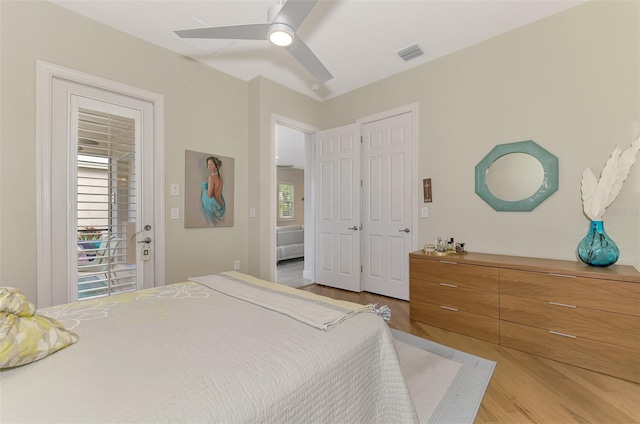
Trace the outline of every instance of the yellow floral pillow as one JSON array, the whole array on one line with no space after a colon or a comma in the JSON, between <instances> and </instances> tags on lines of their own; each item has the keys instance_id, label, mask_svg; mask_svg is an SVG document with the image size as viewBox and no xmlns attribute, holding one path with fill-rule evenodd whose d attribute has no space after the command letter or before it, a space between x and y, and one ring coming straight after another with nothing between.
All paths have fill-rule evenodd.
<instances>
[{"instance_id":1,"label":"yellow floral pillow","mask_svg":"<svg viewBox=\"0 0 640 424\"><path fill-rule=\"evenodd\" d=\"M78 336L74 333L67 330L59 323L53 319L35 314L35 306L27 300L23 294L13 287L0 287L0 368L8 368L26 364L43 358L78 341Z\"/></svg>"}]
</instances>

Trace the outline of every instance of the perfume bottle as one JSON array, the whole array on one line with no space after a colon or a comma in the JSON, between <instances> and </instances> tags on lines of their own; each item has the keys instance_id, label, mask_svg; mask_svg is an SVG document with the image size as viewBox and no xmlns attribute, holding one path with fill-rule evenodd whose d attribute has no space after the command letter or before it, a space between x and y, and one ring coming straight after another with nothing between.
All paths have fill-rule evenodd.
<instances>
[{"instance_id":1,"label":"perfume bottle","mask_svg":"<svg viewBox=\"0 0 640 424\"><path fill-rule=\"evenodd\" d=\"M446 251L448 252L452 252L455 250L454 245L454 239L453 237L448 240L447 239Z\"/></svg>"},{"instance_id":2,"label":"perfume bottle","mask_svg":"<svg viewBox=\"0 0 640 424\"><path fill-rule=\"evenodd\" d=\"M443 238L440 236L438 236L436 243L436 250L439 252L443 252L444 250L444 245Z\"/></svg>"}]
</instances>

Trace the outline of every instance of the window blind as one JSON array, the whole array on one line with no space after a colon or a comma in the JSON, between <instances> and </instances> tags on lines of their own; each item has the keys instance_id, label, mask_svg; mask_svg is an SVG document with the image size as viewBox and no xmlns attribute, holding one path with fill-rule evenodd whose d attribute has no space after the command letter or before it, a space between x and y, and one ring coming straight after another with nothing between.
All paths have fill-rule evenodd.
<instances>
[{"instance_id":1,"label":"window blind","mask_svg":"<svg viewBox=\"0 0 640 424\"><path fill-rule=\"evenodd\" d=\"M136 289L136 265L126 265L126 223L136 221L136 123L134 119L97 111L79 108L77 126L78 130L77 139L78 148L77 163L77 214L78 258L77 262L78 300L106 296Z\"/></svg>"},{"instance_id":2,"label":"window blind","mask_svg":"<svg viewBox=\"0 0 640 424\"><path fill-rule=\"evenodd\" d=\"M279 219L289 219L294 217L294 185L290 184L279 184L278 194L279 200Z\"/></svg>"}]
</instances>

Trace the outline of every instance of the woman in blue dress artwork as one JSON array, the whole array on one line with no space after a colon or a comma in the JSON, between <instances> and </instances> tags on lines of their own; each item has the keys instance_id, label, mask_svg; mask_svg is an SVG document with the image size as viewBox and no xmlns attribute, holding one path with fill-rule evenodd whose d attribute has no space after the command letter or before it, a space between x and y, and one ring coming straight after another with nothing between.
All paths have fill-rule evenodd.
<instances>
[{"instance_id":1,"label":"woman in blue dress artwork","mask_svg":"<svg viewBox=\"0 0 640 424\"><path fill-rule=\"evenodd\" d=\"M214 225L221 222L224 216L226 208L225 201L222 193L223 189L223 181L220 172L222 164L219 158L212 156L206 159L207 168L209 172L209 176L202 184L202 195L201 210L209 225Z\"/></svg>"}]
</instances>

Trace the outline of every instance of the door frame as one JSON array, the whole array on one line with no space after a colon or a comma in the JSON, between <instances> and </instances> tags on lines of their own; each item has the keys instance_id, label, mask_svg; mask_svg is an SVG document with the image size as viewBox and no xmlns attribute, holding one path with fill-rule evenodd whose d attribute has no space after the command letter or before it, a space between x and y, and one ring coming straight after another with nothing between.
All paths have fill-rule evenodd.
<instances>
[{"instance_id":1,"label":"door frame","mask_svg":"<svg viewBox=\"0 0 640 424\"><path fill-rule=\"evenodd\" d=\"M418 183L418 136L419 132L418 121L418 103L412 103L407 105L402 106L374 114L361 118L356 121L360 126L361 133L364 125L369 123L388 118L406 113L411 113L412 122L411 126L412 132L412 160L411 165L412 169L411 184L411 191L412 195L411 202L412 207L411 218L411 225L412 231L411 244L412 246L411 251L417 250L418 242L418 227L419 223L418 216L418 201L421 187ZM408 254L407 256L407 264L408 262Z\"/></svg>"},{"instance_id":2,"label":"door frame","mask_svg":"<svg viewBox=\"0 0 640 424\"><path fill-rule=\"evenodd\" d=\"M269 219L269 256L270 270L269 281L276 281L276 236L277 206L276 199L277 195L276 130L276 125L282 125L302 131L305 135L305 176L304 180L305 191L304 222L305 256L313 257L314 253L313 246L314 239L315 221L313 195L313 179L315 175L313 167L314 157L313 153L315 145L313 134L321 129L312 125L281 115L272 113L270 127L271 134L270 153L270 173L269 210L267 215ZM305 261L303 277L313 279L315 274L313 261ZM312 200L307 203L307 199Z\"/></svg>"},{"instance_id":3,"label":"door frame","mask_svg":"<svg viewBox=\"0 0 640 424\"><path fill-rule=\"evenodd\" d=\"M155 165L154 182L155 188L154 211L155 243L154 241L155 257L154 271L155 277L155 286L165 285L165 218L164 214L165 194L164 186L165 160L164 146L165 142L164 131L164 96L142 89L38 60L36 64L36 163L37 197L36 202L37 220L37 307L41 308L53 305L54 291L52 276L52 259L49 250L52 240L53 221L51 203L52 189L50 176L52 169L51 165L52 89L54 78L63 79L75 83L90 86L146 101L153 105L154 115L154 159Z\"/></svg>"}]
</instances>

